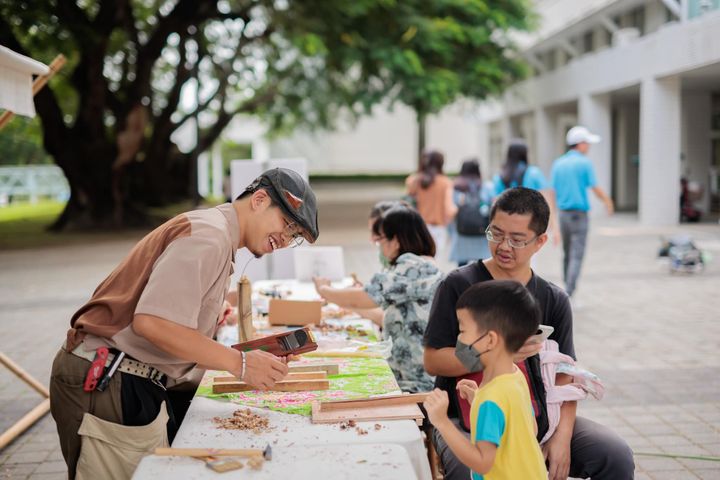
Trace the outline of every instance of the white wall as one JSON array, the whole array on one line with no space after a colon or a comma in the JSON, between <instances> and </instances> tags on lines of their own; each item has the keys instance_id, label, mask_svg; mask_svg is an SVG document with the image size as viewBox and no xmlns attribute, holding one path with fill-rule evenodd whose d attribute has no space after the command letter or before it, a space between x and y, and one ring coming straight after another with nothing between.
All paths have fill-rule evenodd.
<instances>
[{"instance_id":1,"label":"white wall","mask_svg":"<svg viewBox=\"0 0 720 480\"><path fill-rule=\"evenodd\" d=\"M375 108L372 116L361 119L356 126L348 125L342 126L336 131L298 132L289 137L272 140L271 157L303 157L308 159L311 174L331 173L338 174L408 173L417 170L417 126L414 112L406 106L397 105L392 112L381 106ZM458 171L463 159L480 155L478 120L471 107L464 105L455 105L447 108L438 115L428 118L426 147L439 149L445 153L446 169L450 172Z\"/></svg>"}]
</instances>

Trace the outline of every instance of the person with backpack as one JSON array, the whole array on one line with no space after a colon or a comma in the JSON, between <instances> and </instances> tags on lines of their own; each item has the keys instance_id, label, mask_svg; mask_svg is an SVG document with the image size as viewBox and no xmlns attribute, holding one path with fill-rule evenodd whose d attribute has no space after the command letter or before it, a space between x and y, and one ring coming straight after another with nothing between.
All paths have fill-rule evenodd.
<instances>
[{"instance_id":1,"label":"person with backpack","mask_svg":"<svg viewBox=\"0 0 720 480\"><path fill-rule=\"evenodd\" d=\"M454 355L460 330L455 306L461 295L473 285L492 280L515 280L524 285L540 304L543 324L555 328L549 338L557 342L560 352L575 359L572 312L567 294L560 288L535 274L531 268L531 259L547 242L547 229L550 213L548 204L540 193L529 188L517 187L503 192L495 201L490 213L490 224L487 233L492 258L472 263L450 272L437 288L432 305L424 338L424 365L428 374L436 376L435 387L447 392L449 399L448 416L458 428L469 431L469 417L461 413L470 411L469 405L460 403L456 391L459 381L466 378L477 382L482 374L481 361L471 370ZM569 476L596 479L633 479L634 463L632 453L626 442L608 428L583 417L576 417L576 402L564 402L560 409L560 417L554 434L541 446L547 462L550 480L565 479ZM537 438L542 440L549 427L547 405L538 355L541 345L529 340L515 355L514 360L527 379L538 427ZM449 448L443 436L436 430L432 436L443 465L446 480L467 479L470 473ZM556 385L566 385L572 380L563 374L557 374ZM488 303L487 310L491 310L494 304Z\"/></svg>"},{"instance_id":2,"label":"person with backpack","mask_svg":"<svg viewBox=\"0 0 720 480\"><path fill-rule=\"evenodd\" d=\"M489 211L492 203L494 187L491 182L483 183L478 161L474 158L463 162L459 176L454 180L453 200L458 209L453 226L451 238L451 247L449 259L461 266L475 260L489 257L490 253L485 233L489 220Z\"/></svg>"},{"instance_id":3,"label":"person with backpack","mask_svg":"<svg viewBox=\"0 0 720 480\"><path fill-rule=\"evenodd\" d=\"M508 148L506 160L501 169L501 173L493 176L493 183L495 188L494 196L498 196L507 189L520 186L536 190L542 193L550 208L552 241L556 246L560 241L560 230L556 207L555 194L540 168L529 163L528 156L528 148L526 142L521 139L512 139Z\"/></svg>"}]
</instances>

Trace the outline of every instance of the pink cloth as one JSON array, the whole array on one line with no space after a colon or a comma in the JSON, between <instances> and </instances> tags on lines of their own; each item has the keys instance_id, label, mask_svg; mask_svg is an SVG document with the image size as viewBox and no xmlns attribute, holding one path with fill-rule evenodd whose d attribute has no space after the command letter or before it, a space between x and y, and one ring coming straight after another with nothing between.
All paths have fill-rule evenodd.
<instances>
[{"instance_id":1,"label":"pink cloth","mask_svg":"<svg viewBox=\"0 0 720 480\"><path fill-rule=\"evenodd\" d=\"M598 400L604 396L604 387L598 377L591 373L576 366L574 360L570 356L560 353L557 342L547 339L540 354L541 370L546 393L546 400L549 424L548 431L540 443L544 444L554 433L559 423L562 403L566 401L584 400L590 394ZM560 386L555 385L556 373L564 373L572 376L572 383Z\"/></svg>"}]
</instances>

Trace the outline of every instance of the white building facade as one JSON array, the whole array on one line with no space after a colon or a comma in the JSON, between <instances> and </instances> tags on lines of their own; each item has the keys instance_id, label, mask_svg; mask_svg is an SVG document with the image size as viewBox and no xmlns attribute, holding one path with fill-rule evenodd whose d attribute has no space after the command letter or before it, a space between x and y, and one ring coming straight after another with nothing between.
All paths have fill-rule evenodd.
<instances>
[{"instance_id":1,"label":"white building facade","mask_svg":"<svg viewBox=\"0 0 720 480\"><path fill-rule=\"evenodd\" d=\"M594 162L599 183L614 199L619 210L637 211L641 222L652 225L675 224L679 218L680 177L684 177L700 186L705 191L698 206L707 213L719 211L718 172L720 165L720 0L540 0L535 3L542 20L540 30L521 39L524 55L533 68L532 77L514 86L498 101L484 104L479 115L481 155L486 171L496 171L502 162L506 145L511 138L522 137L529 142L532 160L549 174L552 161L565 151L564 134L573 124L583 124L603 137L603 142L592 147L589 155Z\"/></svg>"}]
</instances>

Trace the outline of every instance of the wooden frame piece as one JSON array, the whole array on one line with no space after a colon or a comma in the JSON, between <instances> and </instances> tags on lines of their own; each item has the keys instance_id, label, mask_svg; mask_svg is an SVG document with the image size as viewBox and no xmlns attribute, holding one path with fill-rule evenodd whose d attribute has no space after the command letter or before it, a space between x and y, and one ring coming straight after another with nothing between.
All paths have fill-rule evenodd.
<instances>
[{"instance_id":1,"label":"wooden frame piece","mask_svg":"<svg viewBox=\"0 0 720 480\"><path fill-rule=\"evenodd\" d=\"M284 380L306 380L327 379L327 373L323 371L314 371L310 372L290 372ZM232 376L218 376L213 378L213 383L232 382L241 382L241 380L236 377Z\"/></svg>"},{"instance_id":2,"label":"wooden frame piece","mask_svg":"<svg viewBox=\"0 0 720 480\"><path fill-rule=\"evenodd\" d=\"M314 380L288 380L277 382L270 391L290 392L301 391L329 390L329 380L325 379L316 379ZM257 388L244 382L232 381L234 382L217 382L212 384L212 390L214 394L232 393L255 390Z\"/></svg>"},{"instance_id":3,"label":"wooden frame piece","mask_svg":"<svg viewBox=\"0 0 720 480\"><path fill-rule=\"evenodd\" d=\"M386 396L371 398L367 398L351 400L327 401L319 403L319 411L324 412L367 408L384 407L402 405L412 405L423 402L430 393L416 393L410 394Z\"/></svg>"},{"instance_id":4,"label":"wooden frame piece","mask_svg":"<svg viewBox=\"0 0 720 480\"><path fill-rule=\"evenodd\" d=\"M319 363L315 364L311 364L289 365L289 373L304 372L310 372L323 371L327 373L327 375L339 375L339 365L332 363Z\"/></svg>"}]
</instances>

